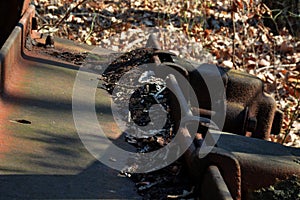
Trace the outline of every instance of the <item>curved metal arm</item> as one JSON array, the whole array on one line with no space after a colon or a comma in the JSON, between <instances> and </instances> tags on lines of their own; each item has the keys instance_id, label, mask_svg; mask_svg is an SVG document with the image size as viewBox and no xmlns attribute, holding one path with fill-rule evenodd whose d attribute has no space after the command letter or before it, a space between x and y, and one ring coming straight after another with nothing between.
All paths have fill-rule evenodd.
<instances>
[{"instance_id":1,"label":"curved metal arm","mask_svg":"<svg viewBox=\"0 0 300 200\"><path fill-rule=\"evenodd\" d=\"M189 108L188 103L185 98L179 86L175 76L173 74L169 74L168 76L167 83L169 87L171 87L172 90L175 94L178 99L178 100L183 111L184 118L183 116L182 121L182 123L186 124L186 123L194 121L200 122L208 124L210 124L206 127L211 128L216 130L220 130L219 129L215 122L214 123L211 119L204 117L194 116L192 113L191 109Z\"/></svg>"}]
</instances>

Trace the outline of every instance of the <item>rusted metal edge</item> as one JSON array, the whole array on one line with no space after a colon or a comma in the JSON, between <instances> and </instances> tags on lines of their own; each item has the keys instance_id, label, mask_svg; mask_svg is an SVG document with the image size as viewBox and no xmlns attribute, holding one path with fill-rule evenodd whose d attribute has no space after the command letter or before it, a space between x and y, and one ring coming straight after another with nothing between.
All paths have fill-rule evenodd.
<instances>
[{"instance_id":1,"label":"rusted metal edge","mask_svg":"<svg viewBox=\"0 0 300 200\"><path fill-rule=\"evenodd\" d=\"M215 148L207 155L203 158L201 154L200 148L196 149L193 143L186 151L184 154L184 159L189 172L190 177L192 178L192 182L200 186L200 191L196 191L200 199L229 199L241 200L241 170L240 165L237 159L231 153L221 149ZM222 176L222 183L215 182L219 179L217 178L214 180L208 180L213 175L208 175L209 171L207 171L210 165L218 166L221 171L219 176ZM185 128L180 130L179 135L181 142L186 142L192 139L187 129ZM209 182L215 186L209 189L205 185ZM223 193L219 188L225 188L224 183L227 189ZM217 198L208 198L213 196ZM218 195L218 198L215 196L213 195Z\"/></svg>"},{"instance_id":2,"label":"rusted metal edge","mask_svg":"<svg viewBox=\"0 0 300 200\"><path fill-rule=\"evenodd\" d=\"M202 155L207 153L207 149L206 151L204 147L196 149L195 153L193 154L195 162L191 163L191 168L199 169L203 167L205 171L202 172L205 176L207 172L206 169L211 165L217 166L221 173L223 178L224 182L227 186L232 198L236 200L242 199L242 174L241 167L239 161L235 156L235 155L230 152L220 148L216 147L212 149L208 147L211 151L206 155ZM198 177L204 177L198 171L198 175L197 173L194 174ZM201 182L202 187L206 183ZM200 194L205 196L205 192ZM222 197L222 198L226 199L226 196Z\"/></svg>"},{"instance_id":3,"label":"rusted metal edge","mask_svg":"<svg viewBox=\"0 0 300 200\"><path fill-rule=\"evenodd\" d=\"M26 39L27 34L29 34L31 30L31 20L34 15L35 11L35 7L32 5L30 5L16 27L15 27L10 35L2 47L0 51L0 92L1 94L5 93L6 84L7 78L8 80L11 73L11 72L15 70L15 63L19 61L21 58L24 45L25 37Z\"/></svg>"},{"instance_id":4,"label":"rusted metal edge","mask_svg":"<svg viewBox=\"0 0 300 200\"><path fill-rule=\"evenodd\" d=\"M22 13L21 12L22 16L28 11L28 9L31 5L30 4L31 0L24 0L23 4Z\"/></svg>"},{"instance_id":5,"label":"rusted metal edge","mask_svg":"<svg viewBox=\"0 0 300 200\"><path fill-rule=\"evenodd\" d=\"M211 200L233 200L233 199L223 178L217 166L213 165L209 166L204 176L201 188L201 195L202 193L201 199L206 200L204 199Z\"/></svg>"},{"instance_id":6,"label":"rusted metal edge","mask_svg":"<svg viewBox=\"0 0 300 200\"><path fill-rule=\"evenodd\" d=\"M221 152L215 152L216 148L211 149L208 155L204 156L200 155L202 153L201 150L197 149L193 143L193 139L187 127L180 128L178 137L179 137L181 147L184 148L189 145L190 145L188 149L184 152L185 161L189 170L190 175L194 180L192 181L204 188L206 183L201 182L203 181L210 182L214 187L210 189L210 191L203 193L203 189L199 195L201 199L205 197L215 197L211 199L233 199L232 196L237 200L241 199L241 172L240 168L239 163L235 157L227 151ZM176 95L182 109L183 117L183 123L186 122L208 120L207 122L210 123L210 128L217 126L211 120L204 118L193 116L192 112L188 106L188 104L181 90L178 85L176 78L172 75L169 75L169 79L167 79L167 84L172 90ZM222 179L224 181L217 181L221 179L221 172L217 173L216 169L212 169L213 171L207 171L207 168L213 163L210 161L216 161L216 165L222 166L226 162L225 168L227 169L223 172L224 178L227 182L227 183ZM230 184L228 189L226 184ZM223 192L220 190L227 190ZM201 158L205 157L205 159Z\"/></svg>"}]
</instances>

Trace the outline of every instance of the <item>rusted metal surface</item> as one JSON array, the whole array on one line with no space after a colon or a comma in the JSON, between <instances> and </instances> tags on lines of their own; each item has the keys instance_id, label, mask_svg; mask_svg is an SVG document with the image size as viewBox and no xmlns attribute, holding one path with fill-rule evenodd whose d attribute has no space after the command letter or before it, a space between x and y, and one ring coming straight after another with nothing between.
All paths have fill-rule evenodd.
<instances>
[{"instance_id":1,"label":"rusted metal surface","mask_svg":"<svg viewBox=\"0 0 300 200\"><path fill-rule=\"evenodd\" d=\"M299 163L300 157L300 149L287 147L282 145L262 140L247 137L224 133L221 133L210 131L214 134L220 134L220 137L215 147L206 155L202 155L200 148L196 149L193 145L185 152L186 161L194 181L201 184L207 168L211 165L215 165L219 168L224 180L227 185L233 199L247 199L249 192L274 184L278 178L279 179L283 180L294 175L300 176L300 167ZM180 131L182 140L191 140L191 136L187 128Z\"/></svg>"},{"instance_id":2,"label":"rusted metal surface","mask_svg":"<svg viewBox=\"0 0 300 200\"><path fill-rule=\"evenodd\" d=\"M257 190L263 187L268 186L275 183L276 179L283 180L290 177L294 174L300 177L300 166L298 162L296 162L300 160L300 149L298 148L286 147L279 144L266 141L249 138L248 137L234 136L230 134L222 134L217 144L218 148L220 148L226 151L231 152L238 161L241 168L241 183L242 197L246 199L249 191Z\"/></svg>"},{"instance_id":3,"label":"rusted metal surface","mask_svg":"<svg viewBox=\"0 0 300 200\"><path fill-rule=\"evenodd\" d=\"M218 119L225 117L225 125L221 127L222 131L264 139L269 139L270 133L275 134L279 134L282 123L282 113L276 109L276 102L272 97L264 92L264 86L262 81L256 77L242 72L213 65L210 68L208 64L194 66L189 62L176 56L172 53L161 50L153 35L151 35L147 45L154 48L146 48L132 51L125 54L130 56L127 61L122 62L118 60L114 61L114 68L104 72L103 75L109 80L107 84L112 92L114 85L126 71L139 66L130 66L132 62L138 64L137 60L145 64L150 63L158 65L156 75L164 79L168 76L168 67L175 69L188 80L192 87L190 90L185 88L181 88L187 101L191 104L194 115L200 115L210 119L213 115ZM171 94L172 119L173 118L175 122L175 133L178 129L182 116L178 102L177 97ZM221 91L214 91L210 92L206 83L205 79L214 80L222 79L223 83ZM179 86L186 87L186 83L178 83ZM195 92L196 98L190 96L191 92ZM124 70L125 63L129 66ZM198 131L206 133L202 129Z\"/></svg>"},{"instance_id":4,"label":"rusted metal surface","mask_svg":"<svg viewBox=\"0 0 300 200\"><path fill-rule=\"evenodd\" d=\"M157 64L160 71L157 73L161 77L169 75L163 73L163 69L167 66L176 70L188 80L192 87L193 92L195 92L198 102L194 102L190 96L190 91L184 89L183 94L192 105L197 105L200 107L191 107L195 115L199 115L209 118L213 115L218 116L226 115L223 131L237 134L250 136L263 139L268 139L272 130L272 134L279 134L283 116L281 112L276 109L276 103L274 99L264 92L264 86L262 81L256 77L242 72L217 66L213 66L211 69L202 65L195 66L185 60L180 58L169 52L155 49L160 49L152 35L148 42L149 46L155 46L148 55L153 58L148 61ZM211 94L205 82L204 76L212 80L222 78L225 89L224 92L217 91ZM179 107L176 97L172 95L172 116L176 122L175 127L178 129L181 117ZM216 104L217 110L211 110L212 103ZM217 71L212 68L217 67ZM185 84L179 83L181 86Z\"/></svg>"},{"instance_id":5,"label":"rusted metal surface","mask_svg":"<svg viewBox=\"0 0 300 200\"><path fill-rule=\"evenodd\" d=\"M282 145L262 140L241 136L219 132L210 131L214 134L220 134L219 140L214 148L206 155L202 155L203 149L197 149L192 145L185 153L185 159L190 170L193 181L203 184L203 179L206 174L207 168L211 165L217 165L233 199L248 199L249 192L274 184L277 179L283 180L294 175L300 176L300 167L299 163L300 157L300 149L296 148L286 147ZM181 129L180 134L182 140L192 140L188 129ZM205 194L200 193L200 196Z\"/></svg>"},{"instance_id":6,"label":"rusted metal surface","mask_svg":"<svg viewBox=\"0 0 300 200\"><path fill-rule=\"evenodd\" d=\"M223 129L241 135L249 135L250 131L252 137L267 139L272 129L278 132L281 126L282 114L277 111L274 99L264 93L263 84L259 79L253 76L240 72L219 67L217 72L200 66L196 71L194 66L170 53L161 50L145 49L148 53L143 52L148 61L156 64L160 77L167 77L166 81L169 89L174 93L171 97L170 105L171 111L171 115L175 122L175 130L179 129L179 135L182 147L186 146L193 143L192 137L196 133L190 133L188 126L179 128L180 122L193 122L192 124L199 124L203 131L209 129L202 124L211 124L211 129L214 124L211 120L212 115L226 115L225 125ZM294 173L298 174L298 166L292 159L298 159L299 155L286 152L286 147L279 145L287 157L282 158L280 153L275 151L278 145L265 141L237 135L230 135L236 139L232 140L228 139L229 134L223 133L211 132L215 134L221 134L218 143L213 145L207 155L201 155L201 141L194 141L199 144L197 146L191 145L185 153L186 162L192 179L195 183L204 184L202 182L207 175L207 168L211 165L217 165L223 178L233 199L246 199L249 190L254 190L275 182L275 177L282 178L287 177ZM216 102L220 102L224 104L219 106L220 110L211 110L210 99L210 94L203 78L197 70L201 71L201 75L210 77L213 81L216 78L221 77L225 87L225 93L220 93L212 94ZM172 67L189 80L197 96L200 106L190 108L188 101L191 101L190 92L182 89L183 83L178 83L175 76L162 72L165 66ZM237 146L234 150L229 148L232 143ZM264 181L257 180L257 176L264 177ZM262 148L262 151L258 152L254 149ZM225 104L228 109L225 114ZM192 106L195 102L190 102ZM204 132L198 130L200 134ZM271 161L267 160L271 157Z\"/></svg>"},{"instance_id":7,"label":"rusted metal surface","mask_svg":"<svg viewBox=\"0 0 300 200\"><path fill-rule=\"evenodd\" d=\"M231 196L235 199L241 199L241 180L240 167L237 160L234 156L227 152L215 153L215 149L210 150L210 152L205 159L199 159L202 155L199 154L199 150L193 144L192 137L187 126L180 128L179 133L182 148L188 144L192 144L186 151L184 154L187 165L189 169L191 178L196 183L200 184L201 189L200 197L207 199L211 198L218 199L215 195L217 195L222 199L228 198L227 193L217 193L217 189L210 191L203 190L208 187L202 184L206 184L207 178L208 175L206 171L209 165L217 165L226 166L222 168L224 177L225 181L228 185ZM193 120L194 125L197 120L200 122L204 120L210 122L210 120L206 118L201 118L193 115L191 111L188 107L184 94L182 93L174 76L171 76L171 80L169 86L173 89L179 102L183 107L182 111L185 119L185 123L189 123ZM211 179L211 184L217 185L218 183ZM212 124L212 127L217 125ZM211 159L214 162L210 162ZM205 194L202 192L206 192Z\"/></svg>"},{"instance_id":8,"label":"rusted metal surface","mask_svg":"<svg viewBox=\"0 0 300 200\"><path fill-rule=\"evenodd\" d=\"M0 101L0 159L0 178L1 186L0 191L2 199L104 199L113 198L140 199L135 190L134 184L129 180L118 176L118 171L111 169L97 161L85 148L81 142L74 125L72 110L72 100L73 84L79 67L43 53L46 49L42 48L30 52L24 49L24 39L30 32L31 21L34 11L34 7L30 7L11 34L0 52L1 66L1 83L2 91ZM105 122L104 128L113 140L118 140L120 132L114 129L113 119L107 108L110 104L110 98L103 92L96 93L95 105L99 112L97 117ZM61 40L58 45L69 50L84 52L85 48Z\"/></svg>"},{"instance_id":9,"label":"rusted metal surface","mask_svg":"<svg viewBox=\"0 0 300 200\"><path fill-rule=\"evenodd\" d=\"M200 66L193 66L189 63L173 55L162 52L156 52L162 63L175 69L185 76L189 81L197 97L199 108L193 108L194 111L199 112L194 114L198 114L208 117L211 117L207 111L211 111L211 101L220 102L219 109L212 112L216 115L226 115L225 123L223 131L241 135L245 135L250 132L252 136L257 138L268 139L273 126L273 134L278 134L282 123L282 114L276 110L276 104L275 100L264 92L263 82L256 77L239 71L218 67L219 72L211 71ZM202 76L210 77L212 80L221 77L226 89L224 93L217 92L211 95ZM178 115L173 117L177 119L181 119ZM224 112L226 106L226 114ZM276 119L274 117L276 112Z\"/></svg>"},{"instance_id":10,"label":"rusted metal surface","mask_svg":"<svg viewBox=\"0 0 300 200\"><path fill-rule=\"evenodd\" d=\"M8 83L12 78L12 72L18 70L19 64L18 66L18 61L22 59L22 57L21 53L23 50L23 42L24 42L27 35L30 34L31 26L31 20L35 12L35 10L34 6L30 6L27 10L23 15L24 15L20 20L18 25L16 26L15 27L1 49L0 54L0 61L1 79L0 92L1 92L5 93L6 87L10 84Z\"/></svg>"},{"instance_id":11,"label":"rusted metal surface","mask_svg":"<svg viewBox=\"0 0 300 200\"><path fill-rule=\"evenodd\" d=\"M115 176L117 172L106 167L95 161L82 145L74 127L71 107L73 84L76 74L77 67L67 62L40 52L29 52L24 49L24 41L31 33L32 18L34 14L34 7L30 6L17 27L16 26L0 52L1 79L0 120L0 135L1 141L4 145L0 144L0 156L1 160L0 169L1 174L10 174L10 176L0 176L0 180L6 183L0 188L2 197L27 198L138 198L130 182ZM192 181L200 185L199 196L205 199L247 199L248 192L274 183L276 178L283 179L295 174L300 176L300 150L261 140L211 130L211 134L219 134L219 140L207 155L201 155L201 140L196 147L193 143L187 150L184 155ZM209 77L222 76L226 90L227 115L224 130L243 135L251 131L253 137L268 138L271 129L278 131L281 124L282 115L276 111L274 100L263 92L262 82L251 76L236 71L219 68L219 74L213 74L209 71L204 71ZM160 50L153 53L154 61L158 67L170 66L178 71L188 79L191 83L200 103L200 107L191 109L188 105L189 91L181 91L180 84L176 82L176 77L169 76L169 84L179 98L173 99L172 103L174 119L178 122L182 119L186 122L203 122L213 124L210 118L213 115L218 115L220 111L211 111L207 93L207 89L202 79L196 72L194 67L170 53ZM96 102L100 120L107 121L104 127L110 138L117 140L120 136L118 130L113 129L113 118L111 113L107 112L107 108L111 103L102 91L96 95ZM194 142L188 126L180 128L179 133L183 146ZM64 48L69 51L76 48L74 44L63 42L54 46ZM89 49L76 46L79 51ZM20 183L25 187L17 187L16 182ZM159 49L158 45L153 42L154 48ZM219 99L223 98L225 94L219 94ZM199 112L204 117L198 117ZM131 186L124 189L124 185ZM179 102L183 107L179 107Z\"/></svg>"},{"instance_id":12,"label":"rusted metal surface","mask_svg":"<svg viewBox=\"0 0 300 200\"><path fill-rule=\"evenodd\" d=\"M201 194L202 194L201 199L206 200L231 200L233 199L221 174L217 166L211 166L208 167L207 171L204 176L202 183Z\"/></svg>"},{"instance_id":13,"label":"rusted metal surface","mask_svg":"<svg viewBox=\"0 0 300 200\"><path fill-rule=\"evenodd\" d=\"M296 148L286 147L282 145L258 139L210 130L210 134L219 136L214 138L219 138L215 146L202 146L200 142L198 149L193 144L185 153L186 162L192 177L195 182L200 182L200 185L206 183L202 181L207 175L206 169L211 165L215 165L219 168L223 178L233 199L247 199L250 192L275 183L277 179L285 179L294 175L300 176L300 167L299 163L300 157L300 149ZM188 127L182 127L179 132L179 136L184 143L191 143L193 133L190 133ZM176 82L172 81L171 84L175 84L174 89L179 97L178 100L181 106L186 103L185 97L178 86ZM191 116L191 112L188 108L182 109L183 115L195 120L195 117ZM209 149L208 151L203 151L203 147ZM200 195L205 195L203 189Z\"/></svg>"},{"instance_id":14,"label":"rusted metal surface","mask_svg":"<svg viewBox=\"0 0 300 200\"><path fill-rule=\"evenodd\" d=\"M276 110L276 103L274 99L270 96L264 93L264 88L263 84L261 80L253 76L252 76L236 71L231 70L227 72L228 78L228 82L226 92L228 110L235 110L243 109L238 113L243 113L244 122L242 121L237 121L234 124L230 118L225 121L225 126L229 126L223 131L234 133L238 130L242 130L237 126L238 123L243 124L242 132L244 136L248 132L252 132L252 137L268 139L271 132L272 127ZM273 125L281 127L282 122L277 122L278 124ZM237 112L232 116L237 116L238 114ZM274 133L272 134L277 134L280 132Z\"/></svg>"}]
</instances>

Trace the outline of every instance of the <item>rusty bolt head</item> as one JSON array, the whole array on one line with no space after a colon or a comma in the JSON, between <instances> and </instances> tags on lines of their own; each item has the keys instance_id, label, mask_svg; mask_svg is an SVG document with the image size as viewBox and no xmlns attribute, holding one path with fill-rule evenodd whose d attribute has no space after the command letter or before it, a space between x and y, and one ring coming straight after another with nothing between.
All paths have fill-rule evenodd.
<instances>
[{"instance_id":1,"label":"rusty bolt head","mask_svg":"<svg viewBox=\"0 0 300 200\"><path fill-rule=\"evenodd\" d=\"M50 35L48 35L45 42L45 46L49 48L50 46L51 48L54 47L54 37Z\"/></svg>"}]
</instances>

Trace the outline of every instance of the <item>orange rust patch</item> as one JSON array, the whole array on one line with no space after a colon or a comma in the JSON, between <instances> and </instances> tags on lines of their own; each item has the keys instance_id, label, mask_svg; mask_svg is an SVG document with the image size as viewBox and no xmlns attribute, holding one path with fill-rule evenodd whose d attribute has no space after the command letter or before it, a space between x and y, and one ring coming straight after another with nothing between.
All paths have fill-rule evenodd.
<instances>
[{"instance_id":1,"label":"orange rust patch","mask_svg":"<svg viewBox=\"0 0 300 200\"><path fill-rule=\"evenodd\" d=\"M4 158L6 153L7 153L13 150L13 148L17 145L16 141L12 135L12 131L8 128L10 125L9 119L12 113L17 113L18 111L6 98L10 95L16 95L16 94L20 96L23 92L22 91L22 86L24 83L24 77L26 73L26 68L23 60L19 61L16 61L10 65L11 69L6 71L5 78L5 86L4 84L5 91L4 95L0 98L0 150L0 159Z\"/></svg>"}]
</instances>

